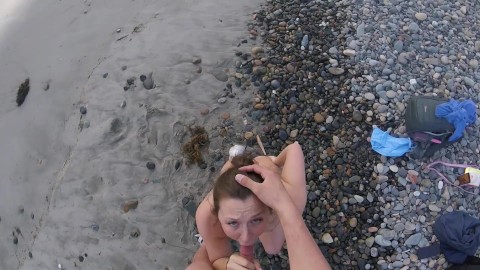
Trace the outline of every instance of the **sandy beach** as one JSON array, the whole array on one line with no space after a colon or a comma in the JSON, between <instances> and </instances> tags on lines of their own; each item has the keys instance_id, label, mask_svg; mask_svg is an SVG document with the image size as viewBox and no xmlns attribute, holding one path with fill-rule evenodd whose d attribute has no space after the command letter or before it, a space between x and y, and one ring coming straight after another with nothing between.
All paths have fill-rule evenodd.
<instances>
[{"instance_id":1,"label":"sandy beach","mask_svg":"<svg viewBox=\"0 0 480 270\"><path fill-rule=\"evenodd\" d=\"M237 1L141 0L97 1L25 0L21 1L2 1L0 8L0 136L0 269L57 269L58 265L65 269L184 269L197 247L193 233L193 219L182 207L182 197L189 196L197 201L207 190L215 173L186 163L181 152L182 145L189 137L187 127L194 123L210 129L219 123L221 113L240 114L236 101L228 100L226 104L218 104L231 66L235 50L250 50L250 45L236 47L248 35L246 24L252 12L259 4L258 0ZM30 89L23 104L18 107L16 102L18 87L28 78ZM218 138L212 138L206 151L220 151L223 156L228 154ZM125 213L125 202L136 202L139 206ZM147 169L147 162L155 163L155 169ZM251 97L240 92L236 99ZM140 75L145 75L148 79L142 83Z\"/></svg>"}]
</instances>

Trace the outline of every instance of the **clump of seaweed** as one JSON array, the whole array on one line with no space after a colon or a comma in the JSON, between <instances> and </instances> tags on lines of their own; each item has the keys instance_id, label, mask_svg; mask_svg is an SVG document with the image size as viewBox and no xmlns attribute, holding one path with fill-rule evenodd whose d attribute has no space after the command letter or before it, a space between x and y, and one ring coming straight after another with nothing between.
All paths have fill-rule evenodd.
<instances>
[{"instance_id":1,"label":"clump of seaweed","mask_svg":"<svg viewBox=\"0 0 480 270\"><path fill-rule=\"evenodd\" d=\"M203 127L199 126L190 127L191 137L189 141L185 143L182 147L182 153L186 156L188 164L196 163L198 165L204 164L205 162L202 155L201 151L201 147L205 145L209 142L208 134Z\"/></svg>"},{"instance_id":2,"label":"clump of seaweed","mask_svg":"<svg viewBox=\"0 0 480 270\"><path fill-rule=\"evenodd\" d=\"M19 87L16 100L17 106L21 106L24 102L29 92L30 88L29 79L27 78Z\"/></svg>"}]
</instances>

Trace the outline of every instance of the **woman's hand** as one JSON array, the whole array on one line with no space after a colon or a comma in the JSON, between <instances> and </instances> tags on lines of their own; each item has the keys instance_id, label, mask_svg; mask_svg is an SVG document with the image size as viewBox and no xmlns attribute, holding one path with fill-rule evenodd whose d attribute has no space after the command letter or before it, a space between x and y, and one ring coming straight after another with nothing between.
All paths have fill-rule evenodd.
<instances>
[{"instance_id":1,"label":"woman's hand","mask_svg":"<svg viewBox=\"0 0 480 270\"><path fill-rule=\"evenodd\" d=\"M247 270L245 269L252 270L261 270L259 262L255 260L255 262L251 262L247 259L243 257L238 253L233 253L230 257L227 263L227 270Z\"/></svg>"}]
</instances>

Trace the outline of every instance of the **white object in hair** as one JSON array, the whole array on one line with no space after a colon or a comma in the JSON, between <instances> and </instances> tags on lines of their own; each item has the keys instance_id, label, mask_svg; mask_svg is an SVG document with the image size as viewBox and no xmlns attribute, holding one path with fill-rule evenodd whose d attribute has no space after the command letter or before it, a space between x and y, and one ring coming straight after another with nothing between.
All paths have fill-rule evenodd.
<instances>
[{"instance_id":1,"label":"white object in hair","mask_svg":"<svg viewBox=\"0 0 480 270\"><path fill-rule=\"evenodd\" d=\"M230 160L234 157L243 154L245 150L245 146L241 145L233 145L229 150L229 158Z\"/></svg>"}]
</instances>

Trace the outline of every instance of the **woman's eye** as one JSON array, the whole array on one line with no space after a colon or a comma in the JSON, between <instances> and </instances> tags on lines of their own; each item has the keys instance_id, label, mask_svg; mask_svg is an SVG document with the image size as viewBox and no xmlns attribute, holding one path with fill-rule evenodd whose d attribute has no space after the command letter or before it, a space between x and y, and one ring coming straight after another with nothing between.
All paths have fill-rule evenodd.
<instances>
[{"instance_id":1,"label":"woman's eye","mask_svg":"<svg viewBox=\"0 0 480 270\"><path fill-rule=\"evenodd\" d=\"M253 225L254 224L258 224L262 222L264 220L261 218L257 218L259 219L255 219L251 221Z\"/></svg>"},{"instance_id":2,"label":"woman's eye","mask_svg":"<svg viewBox=\"0 0 480 270\"><path fill-rule=\"evenodd\" d=\"M236 222L230 222L226 224L229 224L227 225L234 227L238 226L238 223Z\"/></svg>"}]
</instances>

